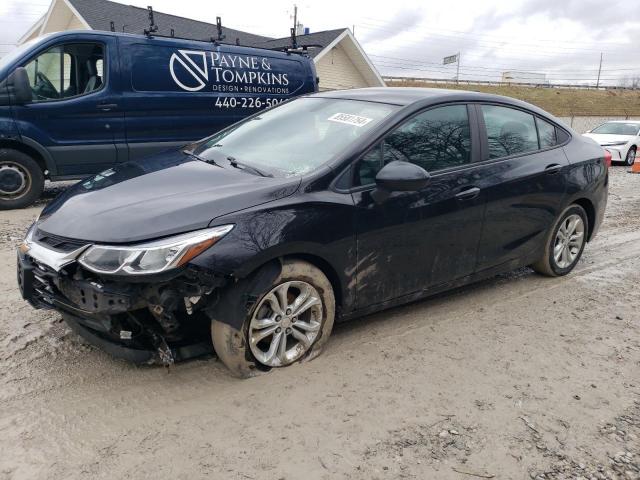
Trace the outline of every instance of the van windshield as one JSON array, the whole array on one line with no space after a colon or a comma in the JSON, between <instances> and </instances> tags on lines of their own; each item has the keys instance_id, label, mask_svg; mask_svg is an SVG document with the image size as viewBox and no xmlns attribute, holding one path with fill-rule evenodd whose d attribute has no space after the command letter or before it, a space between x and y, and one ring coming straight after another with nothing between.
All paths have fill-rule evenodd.
<instances>
[{"instance_id":1,"label":"van windshield","mask_svg":"<svg viewBox=\"0 0 640 480\"><path fill-rule=\"evenodd\" d=\"M35 38L17 47L6 55L0 59L0 70L4 69L8 65L12 63L35 45L40 42L44 40L48 35Z\"/></svg>"},{"instance_id":2,"label":"van windshield","mask_svg":"<svg viewBox=\"0 0 640 480\"><path fill-rule=\"evenodd\" d=\"M352 100L311 97L306 97L294 100L250 118L208 139L197 147L194 153L203 159L216 161L220 158L231 158L243 163L277 175L300 175L313 171L343 151L352 143L377 126L400 107L394 105Z\"/></svg>"}]
</instances>

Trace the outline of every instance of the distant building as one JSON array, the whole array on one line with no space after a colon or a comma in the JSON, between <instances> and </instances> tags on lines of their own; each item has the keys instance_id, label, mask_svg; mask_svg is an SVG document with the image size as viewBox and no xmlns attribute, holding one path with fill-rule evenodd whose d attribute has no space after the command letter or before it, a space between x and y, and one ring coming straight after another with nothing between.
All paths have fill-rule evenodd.
<instances>
[{"instance_id":1,"label":"distant building","mask_svg":"<svg viewBox=\"0 0 640 480\"><path fill-rule=\"evenodd\" d=\"M502 73L502 83L520 83L543 84L547 84L546 74L537 72L513 71L506 71Z\"/></svg>"},{"instance_id":2,"label":"distant building","mask_svg":"<svg viewBox=\"0 0 640 480\"><path fill-rule=\"evenodd\" d=\"M321 48L309 48L309 54L314 60L319 78L321 90L355 88L386 85L379 73L349 29L344 28L298 35L299 46L321 45ZM19 40L19 44L46 33L80 29L110 31L112 21L116 31L141 34L148 25L148 13L146 9L104 0L53 0L46 14ZM174 29L175 36L199 40L207 40L216 35L216 25L160 12L154 12L155 21L159 28L158 34L167 35ZM223 34L227 36L224 41L233 44L238 43L245 46L268 48L282 48L290 45L290 37L272 38L228 28L223 25ZM301 34L310 30L299 25Z\"/></svg>"}]
</instances>

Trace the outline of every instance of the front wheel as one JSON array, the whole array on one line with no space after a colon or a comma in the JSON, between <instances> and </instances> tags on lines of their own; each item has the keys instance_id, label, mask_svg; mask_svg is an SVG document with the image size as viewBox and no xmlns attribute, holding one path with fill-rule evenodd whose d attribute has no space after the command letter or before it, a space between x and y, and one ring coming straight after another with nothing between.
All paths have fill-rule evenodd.
<instances>
[{"instance_id":1,"label":"front wheel","mask_svg":"<svg viewBox=\"0 0 640 480\"><path fill-rule=\"evenodd\" d=\"M588 220L585 211L581 206L574 204L569 207L561 214L547 239L543 255L532 267L536 272L549 276L562 276L568 274L575 266L579 260L585 247L588 229Z\"/></svg>"},{"instance_id":2,"label":"front wheel","mask_svg":"<svg viewBox=\"0 0 640 480\"><path fill-rule=\"evenodd\" d=\"M634 164L636 156L636 147L631 147L627 153L625 160L625 164L628 166L632 166Z\"/></svg>"},{"instance_id":3,"label":"front wheel","mask_svg":"<svg viewBox=\"0 0 640 480\"><path fill-rule=\"evenodd\" d=\"M285 260L278 276L261 295L245 319L240 331L215 319L212 320L212 341L217 355L235 376L248 377L271 368L282 367L317 356L328 339L333 327L335 312L335 298L331 284L322 271L308 262L297 260Z\"/></svg>"}]
</instances>

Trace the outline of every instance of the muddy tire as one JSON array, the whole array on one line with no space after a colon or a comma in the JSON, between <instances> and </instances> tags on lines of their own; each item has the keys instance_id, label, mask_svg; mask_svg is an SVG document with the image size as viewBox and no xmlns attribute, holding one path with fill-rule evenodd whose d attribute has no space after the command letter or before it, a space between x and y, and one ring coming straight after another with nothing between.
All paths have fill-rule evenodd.
<instances>
[{"instance_id":1,"label":"muddy tire","mask_svg":"<svg viewBox=\"0 0 640 480\"><path fill-rule=\"evenodd\" d=\"M331 284L322 271L308 262L297 260L284 260L280 273L266 290L262 292L244 320L240 330L212 318L211 329L213 345L217 355L234 376L246 378L271 369L287 366L314 358L320 354L331 333L335 317L335 298Z\"/></svg>"},{"instance_id":2,"label":"muddy tire","mask_svg":"<svg viewBox=\"0 0 640 480\"><path fill-rule=\"evenodd\" d=\"M588 231L588 218L583 208L576 204L572 204L558 218L554 226L551 230L546 240L544 252L541 258L530 266L537 272L543 275L553 277L562 276L571 272L579 260L585 248Z\"/></svg>"},{"instance_id":3,"label":"muddy tire","mask_svg":"<svg viewBox=\"0 0 640 480\"><path fill-rule=\"evenodd\" d=\"M44 175L40 167L36 161L26 154L16 150L6 149L0 149L0 210L14 209L27 207L36 201L41 195L44 188Z\"/></svg>"}]
</instances>

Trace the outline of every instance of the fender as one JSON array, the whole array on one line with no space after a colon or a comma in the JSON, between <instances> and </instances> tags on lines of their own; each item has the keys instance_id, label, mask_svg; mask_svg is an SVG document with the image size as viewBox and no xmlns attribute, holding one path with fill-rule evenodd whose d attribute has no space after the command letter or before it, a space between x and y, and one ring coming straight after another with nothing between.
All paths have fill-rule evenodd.
<instances>
[{"instance_id":1,"label":"fender","mask_svg":"<svg viewBox=\"0 0 640 480\"><path fill-rule=\"evenodd\" d=\"M258 300L260 295L268 290L270 286L281 273L282 265L280 260L276 259L267 263L258 269L252 276L241 279L234 284L232 288L228 287L221 290L218 300L212 305L205 309L206 314L211 318L226 324L237 330L241 330L243 324L248 314Z\"/></svg>"},{"instance_id":2,"label":"fender","mask_svg":"<svg viewBox=\"0 0 640 480\"><path fill-rule=\"evenodd\" d=\"M55 163L50 153L46 148L36 141L27 136L21 135L22 143L38 152L41 156L45 164L46 169L49 173L49 177L54 178L57 174L57 168Z\"/></svg>"}]
</instances>

